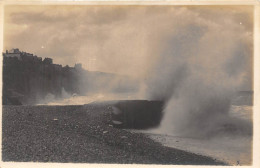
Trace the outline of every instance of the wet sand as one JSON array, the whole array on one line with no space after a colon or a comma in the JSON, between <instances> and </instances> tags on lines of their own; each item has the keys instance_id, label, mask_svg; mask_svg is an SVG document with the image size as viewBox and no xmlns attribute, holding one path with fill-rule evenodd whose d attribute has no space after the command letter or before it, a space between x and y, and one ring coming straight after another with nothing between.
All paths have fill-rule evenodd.
<instances>
[{"instance_id":1,"label":"wet sand","mask_svg":"<svg viewBox=\"0 0 260 168\"><path fill-rule=\"evenodd\" d=\"M83 106L3 106L2 119L2 161L29 162L34 162L85 163L109 163L130 164L134 163L141 164L154 164L199 165L223 165L224 163L209 157L203 156L164 146L159 143L154 141L144 134L140 133L133 133L127 130L114 128L111 124L111 110L110 105L102 104L91 104Z\"/></svg>"}]
</instances>

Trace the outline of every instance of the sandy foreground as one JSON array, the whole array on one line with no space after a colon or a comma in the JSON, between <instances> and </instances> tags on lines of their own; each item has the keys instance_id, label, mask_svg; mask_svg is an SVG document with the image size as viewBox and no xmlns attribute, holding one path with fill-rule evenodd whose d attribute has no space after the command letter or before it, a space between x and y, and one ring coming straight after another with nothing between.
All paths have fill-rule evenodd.
<instances>
[{"instance_id":1,"label":"sandy foreground","mask_svg":"<svg viewBox=\"0 0 260 168\"><path fill-rule=\"evenodd\" d=\"M64 106L3 106L2 121L2 160L5 162L13 161L18 162L35 162L88 163L109 163L130 164L134 163L141 164L165 164L198 165L223 165L223 163L212 158L195 154L172 148L163 146L159 143L154 141L144 134L140 133L134 133L124 129L114 128L111 124L111 110L110 105L102 104L88 104L90 105Z\"/></svg>"}]
</instances>

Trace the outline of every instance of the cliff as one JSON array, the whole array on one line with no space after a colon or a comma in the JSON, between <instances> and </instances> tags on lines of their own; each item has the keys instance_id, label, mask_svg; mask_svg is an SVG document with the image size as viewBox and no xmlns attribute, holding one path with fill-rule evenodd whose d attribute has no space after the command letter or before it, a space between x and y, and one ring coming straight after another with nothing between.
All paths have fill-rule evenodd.
<instances>
[{"instance_id":1,"label":"cliff","mask_svg":"<svg viewBox=\"0 0 260 168\"><path fill-rule=\"evenodd\" d=\"M73 94L84 95L96 92L108 92L106 91L121 92L131 91L137 89L135 83L127 77L119 76L118 75L100 72L92 72L82 69L80 64L76 64L75 67L71 67L67 66L63 67L60 65L52 63L52 59L46 58L42 61L41 57L34 56L28 53L18 51L15 53L8 53L10 52L3 53L3 104L6 105L10 104L14 105L29 104L36 104L43 99L49 94L53 95L57 99L62 98L62 90L71 95Z\"/></svg>"}]
</instances>

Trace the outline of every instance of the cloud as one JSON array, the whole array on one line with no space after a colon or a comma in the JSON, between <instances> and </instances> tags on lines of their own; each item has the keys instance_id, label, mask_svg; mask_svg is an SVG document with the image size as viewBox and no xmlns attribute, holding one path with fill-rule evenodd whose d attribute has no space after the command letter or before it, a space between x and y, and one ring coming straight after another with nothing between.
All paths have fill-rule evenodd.
<instances>
[{"instance_id":1,"label":"cloud","mask_svg":"<svg viewBox=\"0 0 260 168\"><path fill-rule=\"evenodd\" d=\"M237 53L247 52L249 61L251 59L252 37L252 7L235 7L191 6L46 6L42 5L34 6L14 6L10 5L5 7L4 48L9 49L13 47L17 47L25 51L33 53L43 57L52 57L55 63L72 66L77 62L82 62L86 69L125 74L144 77L157 58L164 57L163 54L167 55L174 54L188 57L195 52L200 53L205 61L214 66L214 61L211 61L211 54L214 55L218 52L225 53L225 51L218 51L215 46L221 45L223 46L232 40L238 40L242 41L241 45L237 48ZM96 59L95 67L88 67L88 61L93 58ZM207 51L195 51L202 46L197 45L203 45L210 49ZM233 66L231 57L230 61L226 68ZM197 44L195 40L203 42ZM243 60L238 63L242 66ZM250 65L244 65L249 69ZM224 36L228 37L223 41ZM250 77L250 70L247 70ZM184 50L182 46L187 46ZM210 31L212 34L206 33ZM196 58L192 61L196 62Z\"/></svg>"}]
</instances>

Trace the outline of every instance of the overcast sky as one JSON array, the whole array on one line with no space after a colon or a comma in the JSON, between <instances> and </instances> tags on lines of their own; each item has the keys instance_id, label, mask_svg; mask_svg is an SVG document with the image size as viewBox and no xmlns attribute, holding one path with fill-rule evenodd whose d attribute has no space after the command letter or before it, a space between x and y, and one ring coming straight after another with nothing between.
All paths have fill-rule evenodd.
<instances>
[{"instance_id":1,"label":"overcast sky","mask_svg":"<svg viewBox=\"0 0 260 168\"><path fill-rule=\"evenodd\" d=\"M245 80L244 85L249 86L251 78L252 51L253 47L252 37L253 25L253 7L209 6L97 6L40 6L5 6L5 13L4 36L4 49L18 48L23 51L29 52L42 57L49 57L54 59L54 63L73 66L76 63L82 63L85 69L132 75L139 75L147 72L156 59L165 58L166 55L176 54L175 58L184 58L189 57L188 61L191 63L203 62L202 66L210 64L214 67L215 62L220 63L228 59L230 67L235 66L241 66ZM231 68L227 72L234 74L235 68ZM233 55L241 55L238 57L233 57ZM218 61L210 61L216 59Z\"/></svg>"}]
</instances>

